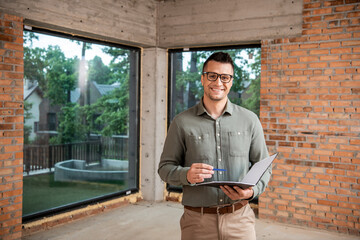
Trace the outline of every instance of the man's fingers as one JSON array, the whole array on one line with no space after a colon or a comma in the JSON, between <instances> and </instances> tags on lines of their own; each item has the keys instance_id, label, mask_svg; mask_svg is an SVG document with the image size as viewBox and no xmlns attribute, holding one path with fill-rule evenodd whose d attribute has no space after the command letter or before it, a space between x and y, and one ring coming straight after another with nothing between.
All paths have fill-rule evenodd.
<instances>
[{"instance_id":1,"label":"man's fingers","mask_svg":"<svg viewBox=\"0 0 360 240\"><path fill-rule=\"evenodd\" d=\"M244 189L246 190L239 188L241 187L234 186L234 188L230 187L231 186L223 185L225 186L220 186L220 187L222 190L230 199L235 200L247 199L253 196L253 192L252 188Z\"/></svg>"},{"instance_id":2,"label":"man's fingers","mask_svg":"<svg viewBox=\"0 0 360 240\"><path fill-rule=\"evenodd\" d=\"M201 169L196 169L193 171L197 174L208 174L206 175L212 174L210 175L214 174L214 171L213 170Z\"/></svg>"},{"instance_id":3,"label":"man's fingers","mask_svg":"<svg viewBox=\"0 0 360 240\"><path fill-rule=\"evenodd\" d=\"M214 173L213 168L212 166L207 164L201 163L195 163L193 164L192 164L187 174L188 181L191 183L199 183L204 181L204 179L209 178L211 178Z\"/></svg>"},{"instance_id":4,"label":"man's fingers","mask_svg":"<svg viewBox=\"0 0 360 240\"><path fill-rule=\"evenodd\" d=\"M212 170L213 168L214 167L208 164L202 163L195 163L190 166L198 169L203 169Z\"/></svg>"},{"instance_id":5,"label":"man's fingers","mask_svg":"<svg viewBox=\"0 0 360 240\"><path fill-rule=\"evenodd\" d=\"M211 165L200 163L193 163L191 167L191 171L192 171L196 174L214 174L213 167ZM205 177L208 178L210 177Z\"/></svg>"}]
</instances>

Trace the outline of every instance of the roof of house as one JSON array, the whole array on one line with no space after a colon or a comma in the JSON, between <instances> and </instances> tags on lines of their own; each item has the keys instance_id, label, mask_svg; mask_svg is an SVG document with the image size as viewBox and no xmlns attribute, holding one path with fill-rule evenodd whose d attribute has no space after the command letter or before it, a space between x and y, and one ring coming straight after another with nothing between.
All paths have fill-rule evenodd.
<instances>
[{"instance_id":1,"label":"roof of house","mask_svg":"<svg viewBox=\"0 0 360 240\"><path fill-rule=\"evenodd\" d=\"M111 85L99 84L95 82L94 83L93 81L94 85L99 92L102 96L107 94L115 89L120 87L120 84L116 82Z\"/></svg>"},{"instance_id":2,"label":"roof of house","mask_svg":"<svg viewBox=\"0 0 360 240\"><path fill-rule=\"evenodd\" d=\"M26 99L35 91L38 86L38 83L36 82L30 85L30 86L26 84L24 84L24 100L28 100Z\"/></svg>"}]
</instances>

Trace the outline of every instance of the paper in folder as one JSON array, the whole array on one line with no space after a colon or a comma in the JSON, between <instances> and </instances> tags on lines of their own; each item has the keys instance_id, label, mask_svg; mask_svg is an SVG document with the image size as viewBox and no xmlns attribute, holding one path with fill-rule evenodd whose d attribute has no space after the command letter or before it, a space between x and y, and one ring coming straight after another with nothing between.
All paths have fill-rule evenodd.
<instances>
[{"instance_id":1,"label":"paper in folder","mask_svg":"<svg viewBox=\"0 0 360 240\"><path fill-rule=\"evenodd\" d=\"M218 187L226 185L231 186L237 186L243 189L245 189L253 186L256 185L261 178L265 172L270 166L278 154L276 153L256 163L251 167L249 171L245 176L240 182L230 181L215 181L199 183L194 186L203 186Z\"/></svg>"}]
</instances>

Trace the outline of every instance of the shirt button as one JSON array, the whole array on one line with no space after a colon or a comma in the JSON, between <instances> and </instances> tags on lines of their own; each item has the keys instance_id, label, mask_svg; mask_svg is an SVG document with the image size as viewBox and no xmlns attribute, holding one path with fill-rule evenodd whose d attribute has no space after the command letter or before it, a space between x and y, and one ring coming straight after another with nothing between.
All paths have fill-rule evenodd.
<instances>
[{"instance_id":1,"label":"shirt button","mask_svg":"<svg viewBox=\"0 0 360 240\"><path fill-rule=\"evenodd\" d=\"M221 161L221 158L217 159L220 161Z\"/></svg>"},{"instance_id":2,"label":"shirt button","mask_svg":"<svg viewBox=\"0 0 360 240\"><path fill-rule=\"evenodd\" d=\"M220 146L218 146L218 149L220 149Z\"/></svg>"},{"instance_id":3,"label":"shirt button","mask_svg":"<svg viewBox=\"0 0 360 240\"><path fill-rule=\"evenodd\" d=\"M220 136L219 132L218 134L217 132L217 136Z\"/></svg>"},{"instance_id":4,"label":"shirt button","mask_svg":"<svg viewBox=\"0 0 360 240\"><path fill-rule=\"evenodd\" d=\"M242 133L238 132L237 134L240 135Z\"/></svg>"},{"instance_id":5,"label":"shirt button","mask_svg":"<svg viewBox=\"0 0 360 240\"><path fill-rule=\"evenodd\" d=\"M222 175L222 172L219 172L220 175Z\"/></svg>"},{"instance_id":6,"label":"shirt button","mask_svg":"<svg viewBox=\"0 0 360 240\"><path fill-rule=\"evenodd\" d=\"M201 136L199 136L198 139L201 139Z\"/></svg>"},{"instance_id":7,"label":"shirt button","mask_svg":"<svg viewBox=\"0 0 360 240\"><path fill-rule=\"evenodd\" d=\"M223 199L220 199L220 202L223 202Z\"/></svg>"}]
</instances>

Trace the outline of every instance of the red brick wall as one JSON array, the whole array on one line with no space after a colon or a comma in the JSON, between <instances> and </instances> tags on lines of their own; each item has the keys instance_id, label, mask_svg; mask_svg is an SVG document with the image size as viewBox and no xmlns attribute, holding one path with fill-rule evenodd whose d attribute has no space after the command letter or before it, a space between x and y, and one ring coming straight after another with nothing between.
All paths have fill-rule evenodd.
<instances>
[{"instance_id":1,"label":"red brick wall","mask_svg":"<svg viewBox=\"0 0 360 240\"><path fill-rule=\"evenodd\" d=\"M270 152L279 152L279 156L273 167L273 175L269 187L259 200L260 218L268 218L277 221L360 235L360 83L360 0L304 0L302 36L294 38L262 41L261 118Z\"/></svg>"},{"instance_id":2,"label":"red brick wall","mask_svg":"<svg viewBox=\"0 0 360 240\"><path fill-rule=\"evenodd\" d=\"M23 36L22 18L13 16L0 12L0 239L21 239L22 205L22 193L23 135Z\"/></svg>"}]
</instances>

